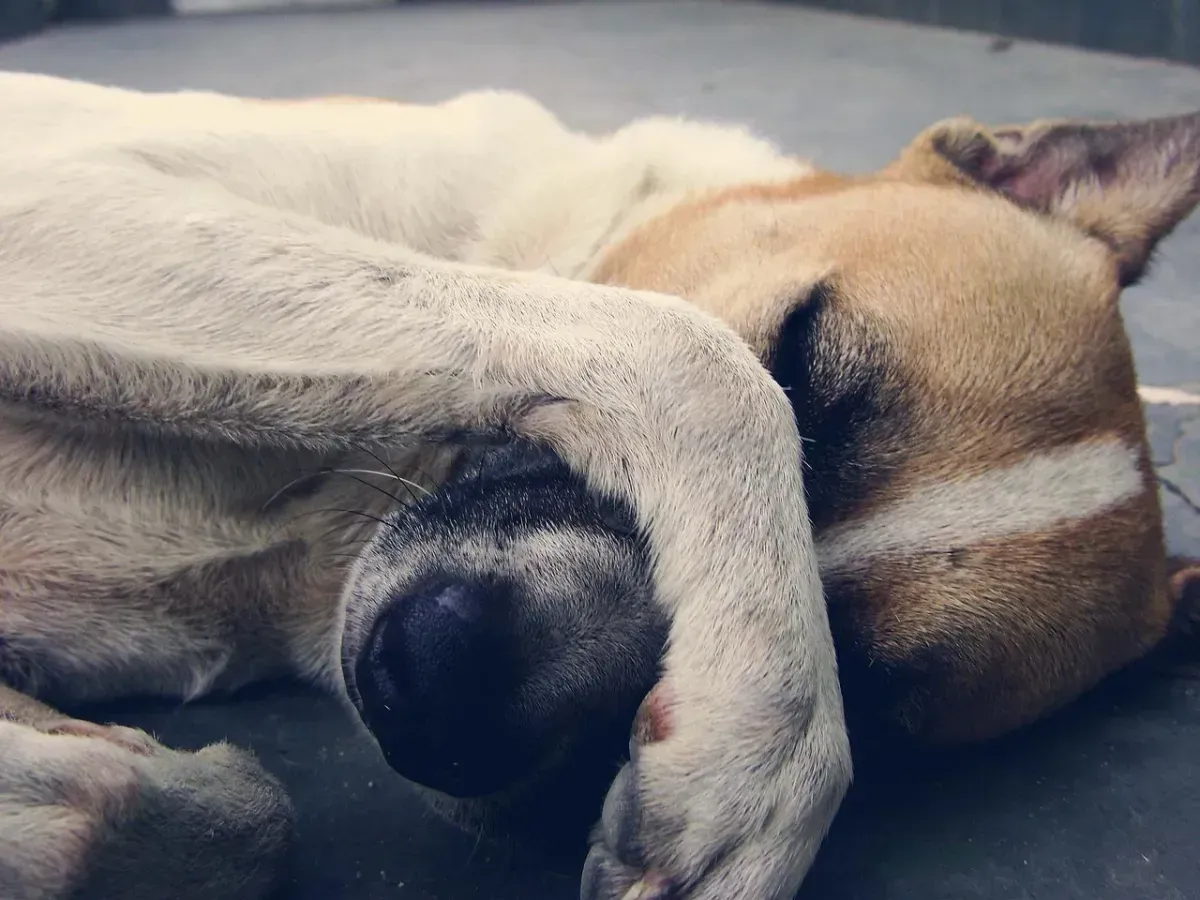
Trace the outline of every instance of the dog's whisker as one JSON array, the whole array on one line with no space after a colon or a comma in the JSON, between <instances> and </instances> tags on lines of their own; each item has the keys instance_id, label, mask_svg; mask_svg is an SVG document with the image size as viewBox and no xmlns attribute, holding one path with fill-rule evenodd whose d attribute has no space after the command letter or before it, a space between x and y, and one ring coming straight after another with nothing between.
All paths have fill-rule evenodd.
<instances>
[{"instance_id":1,"label":"dog's whisker","mask_svg":"<svg viewBox=\"0 0 1200 900\"><path fill-rule=\"evenodd\" d=\"M383 478L400 481L407 481L393 473L374 469L354 468L338 468L329 470L332 472L342 474L353 474L372 475Z\"/></svg>"},{"instance_id":2,"label":"dog's whisker","mask_svg":"<svg viewBox=\"0 0 1200 900\"><path fill-rule=\"evenodd\" d=\"M466 862L469 865L474 859L484 839L486 828L481 824L474 829L475 833L475 841L473 846L467 857Z\"/></svg>"},{"instance_id":3,"label":"dog's whisker","mask_svg":"<svg viewBox=\"0 0 1200 900\"><path fill-rule=\"evenodd\" d=\"M320 544L332 538L340 532L344 532L344 526L336 526L315 537L311 542L315 544ZM369 535L357 537L346 537L339 541L341 546L348 547L356 545L364 545L370 542L373 538Z\"/></svg>"},{"instance_id":4,"label":"dog's whisker","mask_svg":"<svg viewBox=\"0 0 1200 900\"><path fill-rule=\"evenodd\" d=\"M414 492L413 488L419 488L427 494L429 493L427 490L404 478L383 458L378 454L365 445L355 444L356 448L370 456L374 459L398 481L406 486L411 498L414 502L418 499Z\"/></svg>"},{"instance_id":5,"label":"dog's whisker","mask_svg":"<svg viewBox=\"0 0 1200 900\"><path fill-rule=\"evenodd\" d=\"M398 504L403 504L404 502L401 498L381 487L373 483L352 473L356 470L340 470L331 470L331 474L337 474L349 478L382 494ZM372 473L375 474L383 474L381 473Z\"/></svg>"},{"instance_id":6,"label":"dog's whisker","mask_svg":"<svg viewBox=\"0 0 1200 900\"><path fill-rule=\"evenodd\" d=\"M348 515L355 515L377 522L382 525L389 528L394 528L393 523L389 522L386 518L359 510L335 508L322 511L341 513Z\"/></svg>"},{"instance_id":7,"label":"dog's whisker","mask_svg":"<svg viewBox=\"0 0 1200 900\"><path fill-rule=\"evenodd\" d=\"M350 526L345 524L336 524L318 534L305 538L311 547L322 547L333 541L336 548L352 550L356 548L360 549L373 540L375 535L356 533L352 536L346 534Z\"/></svg>"},{"instance_id":8,"label":"dog's whisker","mask_svg":"<svg viewBox=\"0 0 1200 900\"><path fill-rule=\"evenodd\" d=\"M342 475L353 479L384 494L399 504L404 502L399 497L355 475L372 475L397 481L405 486L411 500L415 502L418 498L414 492L419 491L425 496L430 496L431 492L421 485L395 473L371 469L322 467L315 470L303 473L289 481L273 493L264 503L261 508L264 512L272 506L292 488L309 480L332 474Z\"/></svg>"},{"instance_id":9,"label":"dog's whisker","mask_svg":"<svg viewBox=\"0 0 1200 900\"><path fill-rule=\"evenodd\" d=\"M391 479L403 484L409 491L410 498L416 500L417 498L413 496L412 491L419 491L426 496L431 496L432 492L420 484L392 473L387 473L375 470L365 469L331 469L330 471L335 474L351 475L356 474L368 474Z\"/></svg>"},{"instance_id":10,"label":"dog's whisker","mask_svg":"<svg viewBox=\"0 0 1200 900\"><path fill-rule=\"evenodd\" d=\"M324 558L329 559L342 559L354 561L358 561L361 557L359 554L347 553L332 553L328 554L323 554Z\"/></svg>"},{"instance_id":11,"label":"dog's whisker","mask_svg":"<svg viewBox=\"0 0 1200 900\"><path fill-rule=\"evenodd\" d=\"M436 479L431 478L428 472L423 467L418 464L414 464L412 467L416 474L423 478L428 483L434 483ZM426 489L427 495L429 493ZM423 487L422 490L426 490Z\"/></svg>"},{"instance_id":12,"label":"dog's whisker","mask_svg":"<svg viewBox=\"0 0 1200 900\"><path fill-rule=\"evenodd\" d=\"M326 467L321 468L313 471L303 473L285 484L272 494L262 505L261 510L265 512L269 508L292 488L302 483L319 477L332 471L332 470Z\"/></svg>"},{"instance_id":13,"label":"dog's whisker","mask_svg":"<svg viewBox=\"0 0 1200 900\"><path fill-rule=\"evenodd\" d=\"M394 524L381 517L358 510L339 508L321 508L298 512L286 521L281 523L269 533L272 539L280 534L299 519L319 515L347 515L370 519L390 528L395 528ZM349 526L335 525L314 539L310 539L310 543L325 540L338 531ZM367 541L369 537L347 539L351 542L356 540ZM401 504L400 509L406 509L407 505Z\"/></svg>"}]
</instances>

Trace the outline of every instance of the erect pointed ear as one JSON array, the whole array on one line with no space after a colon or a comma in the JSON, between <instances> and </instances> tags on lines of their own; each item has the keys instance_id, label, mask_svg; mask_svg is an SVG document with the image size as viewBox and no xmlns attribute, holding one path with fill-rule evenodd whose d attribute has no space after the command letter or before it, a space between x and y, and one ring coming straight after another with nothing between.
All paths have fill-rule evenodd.
<instances>
[{"instance_id":1,"label":"erect pointed ear","mask_svg":"<svg viewBox=\"0 0 1200 900\"><path fill-rule=\"evenodd\" d=\"M1174 229L1200 203L1200 116L1199 112L1175 117L1106 123L1063 121L1042 121L1023 126L990 129L969 119L952 119L936 124L919 136L887 171L909 179L963 182L998 192L1023 207L1065 219L1112 247L1123 286L1140 278L1157 243Z\"/></svg>"}]
</instances>

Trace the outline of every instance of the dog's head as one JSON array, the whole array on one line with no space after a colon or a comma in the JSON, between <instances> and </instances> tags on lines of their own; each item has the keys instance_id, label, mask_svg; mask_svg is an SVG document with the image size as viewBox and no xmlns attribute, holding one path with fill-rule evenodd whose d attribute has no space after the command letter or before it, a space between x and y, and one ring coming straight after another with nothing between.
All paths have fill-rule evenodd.
<instances>
[{"instance_id":1,"label":"dog's head","mask_svg":"<svg viewBox=\"0 0 1200 900\"><path fill-rule=\"evenodd\" d=\"M805 447L805 481L851 715L863 708L928 741L976 740L1016 727L1067 700L1160 640L1172 613L1156 484L1148 454L1131 350L1118 303L1122 290L1143 275L1155 246L1200 202L1200 114L1159 120L1108 124L1045 122L994 130L962 118L931 126L880 173L850 178L819 172L781 184L740 187L681 206L627 239L600 267L601 280L681 294L731 323L749 340L792 397Z\"/></svg>"},{"instance_id":2,"label":"dog's head","mask_svg":"<svg viewBox=\"0 0 1200 900\"><path fill-rule=\"evenodd\" d=\"M750 185L692 199L630 234L597 268L595 280L682 295L730 323L753 346L792 398L805 447L805 481L852 722L860 712L929 742L979 739L1017 727L1069 700L1162 639L1173 611L1155 479L1150 465L1132 356L1117 300L1144 273L1154 247L1200 202L1200 115L1116 124L1044 123L995 130L964 119L935 124L881 172L857 178L817 172L790 182ZM440 496L401 513L368 550L350 597L376 627L349 652L369 724L400 773L449 794L484 796L517 785L520 793L587 747L616 754L639 696L652 679L664 629L649 600L643 551L562 468L543 459L544 472L499 468L451 481Z\"/></svg>"}]
</instances>

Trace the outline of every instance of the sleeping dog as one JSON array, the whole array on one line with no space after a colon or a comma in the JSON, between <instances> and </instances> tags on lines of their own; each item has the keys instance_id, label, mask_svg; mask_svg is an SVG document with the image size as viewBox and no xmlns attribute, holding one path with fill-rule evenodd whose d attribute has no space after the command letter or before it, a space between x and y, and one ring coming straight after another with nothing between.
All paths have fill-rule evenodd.
<instances>
[{"instance_id":1,"label":"sleeping dog","mask_svg":"<svg viewBox=\"0 0 1200 900\"><path fill-rule=\"evenodd\" d=\"M181 754L136 731L77 720L57 710L129 694L193 698L277 675L299 676L343 696L393 767L458 822L517 826L553 815L555 788L609 782L580 889L584 897L788 898L799 886L851 780L848 721L872 721L929 746L989 739L1045 715L1163 642L1189 616L1196 567L1168 560L1119 292L1142 276L1154 247L1200 202L1200 114L1125 123L1044 122L996 129L963 118L932 125L880 172L852 178L818 170L736 127L656 117L599 137L572 132L527 97L484 91L428 107L341 98L278 103L192 92L152 95L23 73L0 78L0 312L0 883L5 897L256 898L270 889L289 835L289 801L247 752L223 745Z\"/></svg>"}]
</instances>

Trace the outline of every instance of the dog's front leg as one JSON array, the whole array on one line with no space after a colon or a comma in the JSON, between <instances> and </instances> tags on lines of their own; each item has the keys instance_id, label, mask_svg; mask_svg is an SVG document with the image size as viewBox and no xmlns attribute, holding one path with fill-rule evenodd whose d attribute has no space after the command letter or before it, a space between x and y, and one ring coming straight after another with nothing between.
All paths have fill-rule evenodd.
<instances>
[{"instance_id":1,"label":"dog's front leg","mask_svg":"<svg viewBox=\"0 0 1200 900\"><path fill-rule=\"evenodd\" d=\"M103 171L20 209L19 227L0 229L0 271L25 288L0 297L0 393L50 415L93 416L213 440L331 447L393 444L410 438L503 430L548 442L597 489L622 494L634 505L654 551L657 595L674 618L664 677L645 705L633 737L633 761L623 769L609 796L583 884L587 897L619 897L639 879L693 900L768 899L790 897L807 870L847 787L851 771L838 682L801 483L800 444L789 402L747 347L725 326L674 298L440 263L397 248L147 172Z\"/></svg>"},{"instance_id":2,"label":"dog's front leg","mask_svg":"<svg viewBox=\"0 0 1200 900\"><path fill-rule=\"evenodd\" d=\"M811 548L800 475L800 450L787 402L739 344L710 323L677 318L673 306L661 298L642 298L645 308L629 308L627 321L640 322L636 338L609 334L602 339L629 354L612 369L612 382L584 387L569 401L537 407L519 421L524 433L546 438L596 486L631 497L655 552L657 594L673 616L663 678L643 704L630 742L631 757L611 788L585 872L582 896L589 900L630 897L790 898L808 869L849 781L850 767L834 660Z\"/></svg>"}]
</instances>

